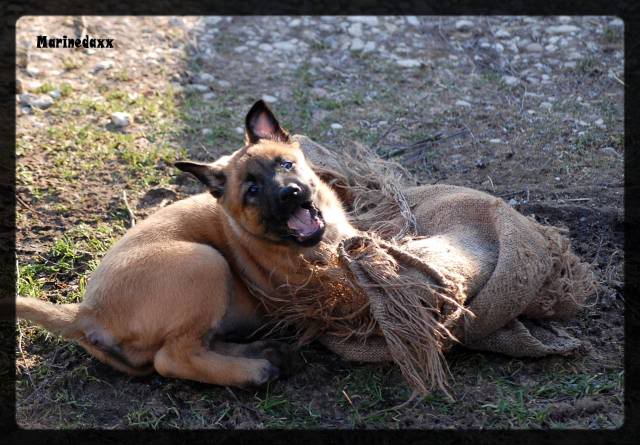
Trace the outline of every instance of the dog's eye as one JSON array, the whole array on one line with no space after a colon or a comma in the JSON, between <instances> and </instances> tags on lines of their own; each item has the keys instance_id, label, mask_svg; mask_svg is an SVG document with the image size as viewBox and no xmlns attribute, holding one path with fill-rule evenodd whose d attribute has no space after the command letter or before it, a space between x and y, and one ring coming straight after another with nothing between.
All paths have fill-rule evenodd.
<instances>
[{"instance_id":1,"label":"dog's eye","mask_svg":"<svg viewBox=\"0 0 640 445\"><path fill-rule=\"evenodd\" d=\"M285 169L287 170L291 170L293 167L293 162L289 161L283 161L282 163L281 161L281 166Z\"/></svg>"},{"instance_id":2,"label":"dog's eye","mask_svg":"<svg viewBox=\"0 0 640 445\"><path fill-rule=\"evenodd\" d=\"M256 184L252 184L248 187L247 192L247 194L251 196L258 194L259 188Z\"/></svg>"}]
</instances>

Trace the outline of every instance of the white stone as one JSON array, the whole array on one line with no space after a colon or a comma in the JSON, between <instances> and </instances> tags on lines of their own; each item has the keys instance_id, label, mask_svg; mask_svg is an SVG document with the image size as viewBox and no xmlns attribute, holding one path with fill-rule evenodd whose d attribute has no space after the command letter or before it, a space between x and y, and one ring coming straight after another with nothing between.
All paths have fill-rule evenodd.
<instances>
[{"instance_id":1,"label":"white stone","mask_svg":"<svg viewBox=\"0 0 640 445\"><path fill-rule=\"evenodd\" d=\"M375 16L351 16L347 18L349 21L354 22L364 23L370 26L374 26L378 25L378 18Z\"/></svg>"},{"instance_id":2,"label":"white stone","mask_svg":"<svg viewBox=\"0 0 640 445\"><path fill-rule=\"evenodd\" d=\"M363 49L364 47L364 43L361 39L357 38L356 38L354 39L353 39L350 46L350 50L355 51L359 51Z\"/></svg>"},{"instance_id":3,"label":"white stone","mask_svg":"<svg viewBox=\"0 0 640 445\"><path fill-rule=\"evenodd\" d=\"M119 128L123 128L129 126L131 122L131 117L129 113L123 112L113 112L111 115L111 120L114 125Z\"/></svg>"},{"instance_id":4,"label":"white stone","mask_svg":"<svg viewBox=\"0 0 640 445\"><path fill-rule=\"evenodd\" d=\"M474 26L473 22L469 20L457 20L455 24L455 28L459 31L467 31L471 30Z\"/></svg>"},{"instance_id":5,"label":"white stone","mask_svg":"<svg viewBox=\"0 0 640 445\"><path fill-rule=\"evenodd\" d=\"M504 51L504 46L500 43L499 42L494 44L494 49L499 53L505 52Z\"/></svg>"},{"instance_id":6,"label":"white stone","mask_svg":"<svg viewBox=\"0 0 640 445\"><path fill-rule=\"evenodd\" d=\"M354 37L358 37L362 36L362 25L359 23L354 23L349 26L349 27L347 31L350 35Z\"/></svg>"},{"instance_id":7,"label":"white stone","mask_svg":"<svg viewBox=\"0 0 640 445\"><path fill-rule=\"evenodd\" d=\"M35 77L39 75L41 71L36 68L31 66L28 66L26 69L27 74L32 77Z\"/></svg>"},{"instance_id":8,"label":"white stone","mask_svg":"<svg viewBox=\"0 0 640 445\"><path fill-rule=\"evenodd\" d=\"M371 41L368 41L365 45L363 49L364 52L370 52L374 50L375 50L376 46L375 42Z\"/></svg>"},{"instance_id":9,"label":"white stone","mask_svg":"<svg viewBox=\"0 0 640 445\"><path fill-rule=\"evenodd\" d=\"M275 97L270 95L263 95L262 98L265 102L270 103L274 103L278 101L279 100Z\"/></svg>"},{"instance_id":10,"label":"white stone","mask_svg":"<svg viewBox=\"0 0 640 445\"><path fill-rule=\"evenodd\" d=\"M49 92L49 96L50 96L54 99L58 99L61 97L61 93L58 89Z\"/></svg>"},{"instance_id":11,"label":"white stone","mask_svg":"<svg viewBox=\"0 0 640 445\"><path fill-rule=\"evenodd\" d=\"M544 49L543 48L540 44L534 42L527 45L525 49L529 52L540 52Z\"/></svg>"},{"instance_id":12,"label":"white stone","mask_svg":"<svg viewBox=\"0 0 640 445\"><path fill-rule=\"evenodd\" d=\"M216 83L222 88L227 88L231 87L231 82L224 80L220 80Z\"/></svg>"},{"instance_id":13,"label":"white stone","mask_svg":"<svg viewBox=\"0 0 640 445\"><path fill-rule=\"evenodd\" d=\"M294 28L297 27L301 25L301 20L297 18L295 18L289 22L289 26Z\"/></svg>"},{"instance_id":14,"label":"white stone","mask_svg":"<svg viewBox=\"0 0 640 445\"><path fill-rule=\"evenodd\" d=\"M598 127L602 129L606 128L606 126L604 124L604 120L601 118L600 118L595 121L594 120L594 124Z\"/></svg>"},{"instance_id":15,"label":"white stone","mask_svg":"<svg viewBox=\"0 0 640 445\"><path fill-rule=\"evenodd\" d=\"M416 16L407 16L406 19L407 23L412 26L414 26L416 27L420 25L420 22Z\"/></svg>"},{"instance_id":16,"label":"white stone","mask_svg":"<svg viewBox=\"0 0 640 445\"><path fill-rule=\"evenodd\" d=\"M506 75L502 77L502 80L506 85L511 86L517 85L520 82L518 78L513 76L507 75Z\"/></svg>"},{"instance_id":17,"label":"white stone","mask_svg":"<svg viewBox=\"0 0 640 445\"><path fill-rule=\"evenodd\" d=\"M265 52L269 52L273 50L273 46L267 43L262 43L258 45L258 47L260 50Z\"/></svg>"},{"instance_id":18,"label":"white stone","mask_svg":"<svg viewBox=\"0 0 640 445\"><path fill-rule=\"evenodd\" d=\"M333 123L330 125L332 129L337 130L341 129L344 127L340 124L337 123Z\"/></svg>"},{"instance_id":19,"label":"white stone","mask_svg":"<svg viewBox=\"0 0 640 445\"><path fill-rule=\"evenodd\" d=\"M612 147L607 146L602 148L601 151L606 154L611 155L618 157L622 156Z\"/></svg>"},{"instance_id":20,"label":"white stone","mask_svg":"<svg viewBox=\"0 0 640 445\"><path fill-rule=\"evenodd\" d=\"M48 95L42 95L38 97L37 97L30 102L29 105L34 108L45 109L49 108L52 104L53 106L54 101L52 97Z\"/></svg>"},{"instance_id":21,"label":"white stone","mask_svg":"<svg viewBox=\"0 0 640 445\"><path fill-rule=\"evenodd\" d=\"M554 34L569 34L574 33L580 30L581 29L576 26L572 25L560 25L556 26L551 26L546 28L545 30L547 33Z\"/></svg>"},{"instance_id":22,"label":"white stone","mask_svg":"<svg viewBox=\"0 0 640 445\"><path fill-rule=\"evenodd\" d=\"M202 73L197 73L193 78L193 83L196 84L205 84L210 83L215 79L213 75L209 74L210 73L200 72Z\"/></svg>"},{"instance_id":23,"label":"white stone","mask_svg":"<svg viewBox=\"0 0 640 445\"><path fill-rule=\"evenodd\" d=\"M233 51L237 53L242 53L248 50L248 47L243 45L242 45L235 47Z\"/></svg>"},{"instance_id":24,"label":"white stone","mask_svg":"<svg viewBox=\"0 0 640 445\"><path fill-rule=\"evenodd\" d=\"M545 101L540 103L540 108L544 109L549 110L552 108L552 104L548 102Z\"/></svg>"},{"instance_id":25,"label":"white stone","mask_svg":"<svg viewBox=\"0 0 640 445\"><path fill-rule=\"evenodd\" d=\"M502 38L507 38L511 37L511 34L507 31L503 29L499 29L499 30L495 32L494 36L497 38L504 39Z\"/></svg>"},{"instance_id":26,"label":"white stone","mask_svg":"<svg viewBox=\"0 0 640 445\"><path fill-rule=\"evenodd\" d=\"M495 139L490 139L489 142L493 144L498 144L502 143L502 140L498 138L493 138Z\"/></svg>"},{"instance_id":27,"label":"white stone","mask_svg":"<svg viewBox=\"0 0 640 445\"><path fill-rule=\"evenodd\" d=\"M415 59L400 59L396 61L397 64L402 67L407 68L419 67L421 64L421 62Z\"/></svg>"},{"instance_id":28,"label":"white stone","mask_svg":"<svg viewBox=\"0 0 640 445\"><path fill-rule=\"evenodd\" d=\"M208 128L205 128L201 130L201 134L204 136L208 136L212 134L213 134L213 130Z\"/></svg>"},{"instance_id":29,"label":"white stone","mask_svg":"<svg viewBox=\"0 0 640 445\"><path fill-rule=\"evenodd\" d=\"M557 49L557 47L555 45L551 44L544 46L545 51L551 53L555 52Z\"/></svg>"},{"instance_id":30,"label":"white stone","mask_svg":"<svg viewBox=\"0 0 640 445\"><path fill-rule=\"evenodd\" d=\"M211 92L209 92L204 94L203 93L203 97L202 95L203 100L211 101L211 100L215 99L216 96L215 93Z\"/></svg>"},{"instance_id":31,"label":"white stone","mask_svg":"<svg viewBox=\"0 0 640 445\"><path fill-rule=\"evenodd\" d=\"M186 92L192 92L203 93L209 91L209 87L205 85L199 84L189 84L184 87Z\"/></svg>"},{"instance_id":32,"label":"white stone","mask_svg":"<svg viewBox=\"0 0 640 445\"><path fill-rule=\"evenodd\" d=\"M619 18L615 18L608 23L608 26L614 28L621 28L624 26L624 22L623 20Z\"/></svg>"},{"instance_id":33,"label":"white stone","mask_svg":"<svg viewBox=\"0 0 640 445\"><path fill-rule=\"evenodd\" d=\"M114 65L114 62L111 60L104 60L95 65L93 72L96 73L100 71L105 70L111 69Z\"/></svg>"},{"instance_id":34,"label":"white stone","mask_svg":"<svg viewBox=\"0 0 640 445\"><path fill-rule=\"evenodd\" d=\"M467 108L470 108L472 105L468 102L464 100L457 100L455 103L456 106Z\"/></svg>"},{"instance_id":35,"label":"white stone","mask_svg":"<svg viewBox=\"0 0 640 445\"><path fill-rule=\"evenodd\" d=\"M236 133L240 134L244 134L244 129L241 127L236 127L235 129Z\"/></svg>"},{"instance_id":36,"label":"white stone","mask_svg":"<svg viewBox=\"0 0 640 445\"><path fill-rule=\"evenodd\" d=\"M277 42L273 44L274 47L279 50L287 52L292 51L296 49L296 45L290 41L284 41L280 42Z\"/></svg>"}]
</instances>

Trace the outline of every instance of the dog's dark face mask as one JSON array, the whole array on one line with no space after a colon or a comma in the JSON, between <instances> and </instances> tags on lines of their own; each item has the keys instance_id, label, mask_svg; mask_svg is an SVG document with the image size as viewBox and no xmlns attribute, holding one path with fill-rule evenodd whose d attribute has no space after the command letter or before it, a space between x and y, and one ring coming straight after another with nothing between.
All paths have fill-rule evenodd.
<instances>
[{"instance_id":1,"label":"dog's dark face mask","mask_svg":"<svg viewBox=\"0 0 640 445\"><path fill-rule=\"evenodd\" d=\"M212 164L203 164L188 162L177 162L176 167L192 173L209 188L210 192L216 197L239 235L246 233L280 244L290 244L307 247L315 245L321 241L325 230L325 224L318 201L316 186L320 180L305 161L302 151L290 139L287 133L280 126L264 102L258 101L249 112L246 119L246 146L230 156L219 160Z\"/></svg>"}]
</instances>

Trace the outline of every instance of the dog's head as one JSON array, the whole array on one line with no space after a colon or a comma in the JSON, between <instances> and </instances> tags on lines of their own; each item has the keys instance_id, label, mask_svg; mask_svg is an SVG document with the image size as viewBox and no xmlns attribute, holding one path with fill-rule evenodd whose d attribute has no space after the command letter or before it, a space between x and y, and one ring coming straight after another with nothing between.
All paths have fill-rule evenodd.
<instances>
[{"instance_id":1,"label":"dog's head","mask_svg":"<svg viewBox=\"0 0 640 445\"><path fill-rule=\"evenodd\" d=\"M276 118L261 99L252 106L245 119L245 146L231 155L224 157L213 163L176 162L175 166L181 170L192 173L209 189L233 224L252 235L280 244L290 244L307 247L315 245L322 240L326 226L323 210L332 213L328 206L335 205L334 199L325 195L332 194L311 169L298 145L292 142L287 132L281 128Z\"/></svg>"}]
</instances>

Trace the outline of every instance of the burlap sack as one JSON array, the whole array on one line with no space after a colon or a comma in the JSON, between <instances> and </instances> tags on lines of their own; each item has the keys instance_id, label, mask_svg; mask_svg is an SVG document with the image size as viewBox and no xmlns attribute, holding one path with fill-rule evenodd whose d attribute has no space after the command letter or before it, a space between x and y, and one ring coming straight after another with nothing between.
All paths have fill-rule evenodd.
<instances>
[{"instance_id":1,"label":"burlap sack","mask_svg":"<svg viewBox=\"0 0 640 445\"><path fill-rule=\"evenodd\" d=\"M337 247L335 266L318 271L315 281L320 284L305 291L297 288L289 298L263 299L273 315L298 326L307 342L315 337L345 359L364 361L395 360L413 388L425 394L434 384L444 389L447 368L441 354L457 342L471 348L518 356L538 357L549 354L566 354L576 349L581 343L549 320L571 318L583 307L585 299L596 290L592 271L571 252L569 242L557 228L542 225L514 210L500 199L478 191L450 185L410 186L411 176L398 165L381 159L363 147L354 147L348 152L333 152L303 136L297 135L293 139L298 142L316 172L336 190L351 211L353 223L363 233L355 239L346 240ZM335 289L335 282L349 283Z\"/></svg>"}]
</instances>

